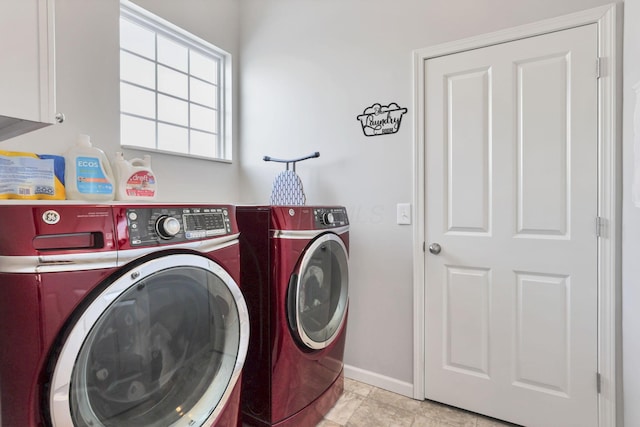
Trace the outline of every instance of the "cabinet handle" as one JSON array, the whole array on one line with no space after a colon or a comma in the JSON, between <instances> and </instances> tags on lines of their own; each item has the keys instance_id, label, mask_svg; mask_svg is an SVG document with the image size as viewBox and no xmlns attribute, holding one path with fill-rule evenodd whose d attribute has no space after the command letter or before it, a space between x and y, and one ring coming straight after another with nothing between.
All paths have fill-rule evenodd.
<instances>
[{"instance_id":1,"label":"cabinet handle","mask_svg":"<svg viewBox=\"0 0 640 427\"><path fill-rule=\"evenodd\" d=\"M62 113L56 113L55 118L56 122L59 123L59 124L64 122L65 120L65 115Z\"/></svg>"}]
</instances>

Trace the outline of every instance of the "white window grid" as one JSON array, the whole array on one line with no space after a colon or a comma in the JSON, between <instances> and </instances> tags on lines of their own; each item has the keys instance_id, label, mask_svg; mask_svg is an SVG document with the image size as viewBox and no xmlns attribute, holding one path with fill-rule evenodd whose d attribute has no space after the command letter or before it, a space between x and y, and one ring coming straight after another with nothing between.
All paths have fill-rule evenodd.
<instances>
[{"instance_id":1,"label":"white window grid","mask_svg":"<svg viewBox=\"0 0 640 427\"><path fill-rule=\"evenodd\" d=\"M153 88L124 79L121 72L120 83L154 94L154 117L123 110L131 108L121 103L121 124L127 117L152 123L155 130L153 146L138 144L123 136L121 146L148 151L163 152L175 155L202 158L212 160L231 161L230 93L227 93L230 86L231 55L226 52L173 24L126 0L120 0L120 19L148 30L154 34L154 53L152 58L120 46L120 54L130 55L153 64L154 73L153 78L155 84ZM158 41L159 35L187 49L188 57L186 62L187 70L181 70L163 62L158 59ZM168 149L159 148L159 127L165 125L185 130L187 134L187 149ZM185 76L187 83L187 95L181 96L158 89L159 78L158 73L162 68ZM159 119L159 96L187 103L187 124L180 124L179 120ZM191 57L194 53L214 61L216 65L215 73L217 77L215 82L208 81L191 73ZM212 129L196 128L191 126L192 120L192 106L214 112L215 119ZM193 82L212 85L217 89L213 105L208 105L193 99L195 94L191 91ZM192 152L192 141L194 132L214 136L213 152L205 154ZM123 143L126 139L130 143Z\"/></svg>"}]
</instances>

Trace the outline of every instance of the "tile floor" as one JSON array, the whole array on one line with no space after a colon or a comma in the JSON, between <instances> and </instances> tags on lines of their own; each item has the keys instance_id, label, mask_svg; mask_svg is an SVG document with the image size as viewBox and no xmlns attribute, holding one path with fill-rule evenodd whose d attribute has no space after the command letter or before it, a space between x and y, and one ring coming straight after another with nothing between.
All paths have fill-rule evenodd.
<instances>
[{"instance_id":1,"label":"tile floor","mask_svg":"<svg viewBox=\"0 0 640 427\"><path fill-rule=\"evenodd\" d=\"M464 427L516 427L515 425L499 421L476 414L430 401L419 401L359 382L345 378L345 389L343 394L318 427Z\"/></svg>"}]
</instances>

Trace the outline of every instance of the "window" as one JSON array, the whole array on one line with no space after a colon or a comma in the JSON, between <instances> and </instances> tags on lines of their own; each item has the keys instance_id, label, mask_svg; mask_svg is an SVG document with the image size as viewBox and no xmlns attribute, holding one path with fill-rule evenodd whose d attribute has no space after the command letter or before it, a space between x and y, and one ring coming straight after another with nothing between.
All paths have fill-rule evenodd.
<instances>
[{"instance_id":1,"label":"window","mask_svg":"<svg viewBox=\"0 0 640 427\"><path fill-rule=\"evenodd\" d=\"M122 146L145 150L165 152L179 155L229 161L231 160L231 137L229 118L231 114L229 81L231 61L230 54L129 2L122 0L120 4L120 121Z\"/></svg>"}]
</instances>

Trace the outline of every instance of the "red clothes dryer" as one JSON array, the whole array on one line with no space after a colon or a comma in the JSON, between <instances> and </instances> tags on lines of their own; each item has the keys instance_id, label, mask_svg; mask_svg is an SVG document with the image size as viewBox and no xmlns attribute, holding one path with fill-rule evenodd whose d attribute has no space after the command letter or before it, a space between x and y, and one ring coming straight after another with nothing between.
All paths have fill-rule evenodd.
<instances>
[{"instance_id":1,"label":"red clothes dryer","mask_svg":"<svg viewBox=\"0 0 640 427\"><path fill-rule=\"evenodd\" d=\"M251 334L243 378L242 405L242 421L244 426L287 426L294 427L315 426L335 403L343 389L343 363L348 305L348 266L349 226L346 209L341 207L273 206L237 206L237 218L241 233L240 240L243 289L250 315Z\"/></svg>"},{"instance_id":2,"label":"red clothes dryer","mask_svg":"<svg viewBox=\"0 0 640 427\"><path fill-rule=\"evenodd\" d=\"M232 205L134 205L29 204L8 202L0 204L0 342L3 348L0 354L1 425L7 427L45 426L237 426L239 416L240 376L248 344L248 312L239 288L238 230Z\"/></svg>"}]
</instances>

